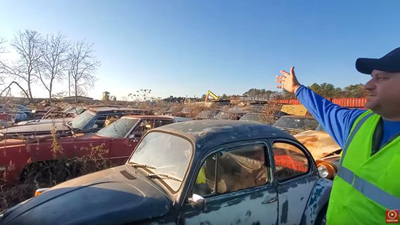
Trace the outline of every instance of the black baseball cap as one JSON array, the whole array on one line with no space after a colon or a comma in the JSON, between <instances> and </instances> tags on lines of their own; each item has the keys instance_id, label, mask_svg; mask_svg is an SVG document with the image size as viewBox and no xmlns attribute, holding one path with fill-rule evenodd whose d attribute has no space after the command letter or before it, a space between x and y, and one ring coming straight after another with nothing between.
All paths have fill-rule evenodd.
<instances>
[{"instance_id":1,"label":"black baseball cap","mask_svg":"<svg viewBox=\"0 0 400 225\"><path fill-rule=\"evenodd\" d=\"M381 58L377 59L369 58L361 58L357 59L356 64L356 69L361 73L367 74L371 74L374 69L387 72L400 72L400 48L396 48Z\"/></svg>"}]
</instances>

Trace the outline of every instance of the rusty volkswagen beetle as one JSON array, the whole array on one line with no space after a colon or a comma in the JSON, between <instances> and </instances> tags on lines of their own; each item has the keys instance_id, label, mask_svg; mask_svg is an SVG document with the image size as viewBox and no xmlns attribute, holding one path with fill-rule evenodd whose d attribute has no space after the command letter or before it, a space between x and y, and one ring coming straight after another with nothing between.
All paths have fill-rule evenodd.
<instances>
[{"instance_id":1,"label":"rusty volkswagen beetle","mask_svg":"<svg viewBox=\"0 0 400 225\"><path fill-rule=\"evenodd\" d=\"M86 175L60 184L10 209L3 215L0 224L66 224L70 225L77 224L218 224L323 224L332 183L329 180L319 177L315 162L305 147L289 134L272 127L251 122L203 120L173 124L154 129L146 134L125 165Z\"/></svg>"}]
</instances>

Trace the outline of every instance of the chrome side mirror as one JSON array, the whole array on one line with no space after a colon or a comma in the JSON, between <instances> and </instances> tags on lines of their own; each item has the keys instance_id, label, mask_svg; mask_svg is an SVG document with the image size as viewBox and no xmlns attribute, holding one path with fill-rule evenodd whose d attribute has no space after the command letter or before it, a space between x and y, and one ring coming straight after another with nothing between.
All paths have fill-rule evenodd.
<instances>
[{"instance_id":1,"label":"chrome side mirror","mask_svg":"<svg viewBox=\"0 0 400 225\"><path fill-rule=\"evenodd\" d=\"M189 204L195 208L202 209L204 209L205 205L205 200L202 196L195 194L193 194L191 198L188 199Z\"/></svg>"}]
</instances>

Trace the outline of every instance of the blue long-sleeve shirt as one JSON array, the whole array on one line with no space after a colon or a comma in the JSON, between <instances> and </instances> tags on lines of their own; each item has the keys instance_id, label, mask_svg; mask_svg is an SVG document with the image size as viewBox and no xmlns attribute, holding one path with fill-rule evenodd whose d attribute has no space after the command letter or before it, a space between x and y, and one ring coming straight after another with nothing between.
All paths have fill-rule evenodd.
<instances>
[{"instance_id":1,"label":"blue long-sleeve shirt","mask_svg":"<svg viewBox=\"0 0 400 225\"><path fill-rule=\"evenodd\" d=\"M355 120L366 110L344 108L331 102L315 93L310 89L304 86L300 86L296 91L296 95L299 100L317 120L321 125L333 138L343 149ZM383 136L380 144L381 148L383 146L394 137L400 134L400 121L390 121L383 119Z\"/></svg>"}]
</instances>

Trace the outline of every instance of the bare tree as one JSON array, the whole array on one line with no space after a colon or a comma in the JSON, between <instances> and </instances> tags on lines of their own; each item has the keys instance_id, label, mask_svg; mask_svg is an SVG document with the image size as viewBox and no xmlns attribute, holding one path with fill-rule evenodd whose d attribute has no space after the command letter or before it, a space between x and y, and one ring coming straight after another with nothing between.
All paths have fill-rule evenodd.
<instances>
[{"instance_id":1,"label":"bare tree","mask_svg":"<svg viewBox=\"0 0 400 225\"><path fill-rule=\"evenodd\" d=\"M0 37L0 54L3 53L5 53L5 49L4 45L6 41L5 39Z\"/></svg>"},{"instance_id":2,"label":"bare tree","mask_svg":"<svg viewBox=\"0 0 400 225\"><path fill-rule=\"evenodd\" d=\"M1 59L0 57L0 85L3 85L4 83L4 74L6 71L3 65L5 65L5 64ZM5 53L5 49L4 45L6 42L6 40L0 37L0 54L1 54Z\"/></svg>"},{"instance_id":3,"label":"bare tree","mask_svg":"<svg viewBox=\"0 0 400 225\"><path fill-rule=\"evenodd\" d=\"M30 101L33 97L32 93L31 86L35 80L36 75L35 73L40 65L40 61L42 56L41 50L42 40L41 36L38 32L30 30L26 30L23 32L19 31L14 37L14 39L11 43L11 46L15 48L17 53L19 56L19 60L10 66L3 63L2 65L3 73L10 75L18 80L20 80L26 83L27 91L17 81L13 81L8 85L6 89L10 87L12 84L16 84L25 94Z\"/></svg>"},{"instance_id":4,"label":"bare tree","mask_svg":"<svg viewBox=\"0 0 400 225\"><path fill-rule=\"evenodd\" d=\"M140 89L136 91L136 94L132 93L131 93L127 96L130 97L136 101L146 101L152 99L149 96L151 92L151 89Z\"/></svg>"},{"instance_id":5,"label":"bare tree","mask_svg":"<svg viewBox=\"0 0 400 225\"><path fill-rule=\"evenodd\" d=\"M42 54L41 65L38 69L39 78L41 82L48 92L50 101L52 97L53 85L55 80L61 81L65 77L64 73L67 67L68 57L69 44L64 34L60 34L54 35L48 35L44 41L41 50Z\"/></svg>"},{"instance_id":6,"label":"bare tree","mask_svg":"<svg viewBox=\"0 0 400 225\"><path fill-rule=\"evenodd\" d=\"M96 80L95 73L97 69L100 65L100 61L98 61L94 55L93 44L88 44L83 41L77 42L71 46L68 59L68 73L69 79L72 79L73 83L75 97L75 101L77 101L77 97L79 93L83 93L89 89L93 87Z\"/></svg>"}]
</instances>

